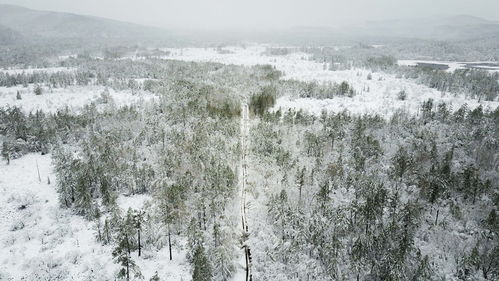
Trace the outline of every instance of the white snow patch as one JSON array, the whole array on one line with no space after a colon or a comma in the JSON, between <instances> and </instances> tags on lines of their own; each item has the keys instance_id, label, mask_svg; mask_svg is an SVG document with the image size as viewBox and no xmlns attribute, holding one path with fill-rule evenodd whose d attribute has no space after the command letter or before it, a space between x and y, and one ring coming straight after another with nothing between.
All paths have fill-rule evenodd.
<instances>
[{"instance_id":1,"label":"white snow patch","mask_svg":"<svg viewBox=\"0 0 499 281\"><path fill-rule=\"evenodd\" d=\"M60 207L56 190L56 177L53 171L50 155L29 154L19 159L12 160L9 166L4 160L0 164L0 240L0 280L12 281L17 280L82 280L114 280L118 269L112 258L113 245L102 245L97 241L95 224ZM190 266L185 257L185 252L177 247L173 248L173 261L168 260L168 247L163 247L160 251L144 249L143 256L139 258L135 252L131 254L147 281L157 270L161 280L190 280ZM124 204L135 206L141 201L145 200L147 196L134 196L132 200L124 200ZM41 181L39 181L37 165L39 169ZM183 246L184 240L177 243ZM51 184L46 181L49 176Z\"/></svg>"},{"instance_id":2,"label":"white snow patch","mask_svg":"<svg viewBox=\"0 0 499 281\"><path fill-rule=\"evenodd\" d=\"M0 107L9 106L14 106L21 107L26 113L40 109L46 112L55 112L59 109L68 107L74 110L78 110L87 104L98 101L101 97L101 93L105 92L105 87L99 86L73 86L65 88L55 88L51 89L43 88L43 95L35 95L33 89L33 85L28 86L30 87L25 88L21 86L11 87L0 87ZM110 96L115 105L119 107L139 103L143 101L149 101L157 98L157 96L145 91L140 91L134 94L130 90L122 91L116 91L109 89ZM21 95L22 100L16 100L17 90Z\"/></svg>"},{"instance_id":3,"label":"white snow patch","mask_svg":"<svg viewBox=\"0 0 499 281\"><path fill-rule=\"evenodd\" d=\"M357 93L354 97L335 97L331 99L327 99L301 98L286 96L277 99L276 104L272 110L287 110L291 108L300 109L313 114L319 114L324 110L330 112L341 112L345 110L353 114L378 114L389 119L395 111L403 111L413 114L418 114L422 103L430 98L434 100L434 105L445 102L451 111L457 110L466 103L469 109L473 109L481 105L486 110L493 110L499 106L499 101L480 101L468 98L463 94L444 93L440 91L416 83L407 79L400 79L388 74L380 73L372 73L372 80L367 80L366 77L369 71L365 70L346 70L340 71L326 72L317 76L316 79L323 82L330 81L346 81L356 89ZM406 95L405 101L398 99L398 95L401 91L405 91ZM306 79L312 78L307 76Z\"/></svg>"},{"instance_id":4,"label":"white snow patch","mask_svg":"<svg viewBox=\"0 0 499 281\"><path fill-rule=\"evenodd\" d=\"M122 210L126 211L130 208L133 210L139 210L143 208L145 204L149 201L151 201L152 197L150 195L146 194L139 194L135 195L129 196L120 195L117 202L118 204L122 209Z\"/></svg>"}]
</instances>

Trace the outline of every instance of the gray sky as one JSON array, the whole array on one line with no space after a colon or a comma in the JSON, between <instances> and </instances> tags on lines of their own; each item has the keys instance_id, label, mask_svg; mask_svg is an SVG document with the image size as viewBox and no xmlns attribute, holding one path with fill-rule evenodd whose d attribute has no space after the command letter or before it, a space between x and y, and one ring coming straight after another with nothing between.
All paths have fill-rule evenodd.
<instances>
[{"instance_id":1,"label":"gray sky","mask_svg":"<svg viewBox=\"0 0 499 281\"><path fill-rule=\"evenodd\" d=\"M452 15L465 14L482 17L493 20L499 20L499 0L0 0L0 3L14 4L36 9L68 12L98 16L144 24L170 28L216 29L221 28L279 28L297 26L333 26L341 24L370 20L412 18L436 15Z\"/></svg>"}]
</instances>

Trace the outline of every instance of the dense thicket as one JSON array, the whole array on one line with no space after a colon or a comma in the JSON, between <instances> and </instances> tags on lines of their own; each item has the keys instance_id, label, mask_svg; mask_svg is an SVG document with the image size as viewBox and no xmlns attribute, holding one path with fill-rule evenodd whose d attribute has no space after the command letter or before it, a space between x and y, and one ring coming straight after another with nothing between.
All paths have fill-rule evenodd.
<instances>
[{"instance_id":1,"label":"dense thicket","mask_svg":"<svg viewBox=\"0 0 499 281\"><path fill-rule=\"evenodd\" d=\"M266 221L255 220L253 227L255 235L251 241L254 257L254 277L260 280L439 280L453 278L461 280L493 280L498 277L499 259L494 256L499 251L496 214L498 206L497 164L498 148L496 141L499 109L485 113L481 107L474 110L462 108L452 114L444 104L436 105L430 100L424 103L422 116L416 118L398 112L388 122L377 116L354 117L344 113L323 115L318 117L294 111L267 113L252 128L252 144L254 172L249 176L264 187L254 190L256 198L260 198L258 205L265 209L256 216L266 216Z\"/></svg>"},{"instance_id":2,"label":"dense thicket","mask_svg":"<svg viewBox=\"0 0 499 281\"><path fill-rule=\"evenodd\" d=\"M161 96L158 101L146 106L116 108L112 106L98 107L93 103L78 113L61 110L55 114L27 113L18 108L5 108L0 111L1 134L14 143L25 142L34 144L24 151L11 150L10 141L4 142L4 158L9 159L30 151L38 151L47 146L46 152L51 152L56 176L60 205L96 223L96 240L113 246L112 258L120 268L117 277L123 279L141 278L142 274L135 261L135 255L168 247L171 259L176 259L171 248L179 246L180 238L187 240L187 256L192 265L194 280L229 280L236 269L236 257L239 242L236 192L240 147L239 141L241 104L238 95L246 95L277 83L278 72L266 66L247 68L214 64L199 64L175 62L164 63L161 70L148 63L135 65L124 62L105 62L90 71L106 73L113 67L123 66L123 74L140 73L144 70L158 75L150 90ZM136 195L143 194L153 199L140 210L121 210L118 202L119 198Z\"/></svg>"}]
</instances>

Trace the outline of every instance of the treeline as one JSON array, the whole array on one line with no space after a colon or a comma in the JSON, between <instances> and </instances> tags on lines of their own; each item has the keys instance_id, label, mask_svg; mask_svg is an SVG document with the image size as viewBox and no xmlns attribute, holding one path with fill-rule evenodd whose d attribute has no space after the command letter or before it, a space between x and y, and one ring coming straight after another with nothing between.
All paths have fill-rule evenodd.
<instances>
[{"instance_id":1,"label":"treeline","mask_svg":"<svg viewBox=\"0 0 499 281\"><path fill-rule=\"evenodd\" d=\"M15 107L0 107L0 133L3 137L2 148L2 155L8 162L25 154L32 152L48 153L56 142L68 142L77 137L79 132L94 121L96 116L96 108L91 105L86 107L82 110L82 114L76 115L67 108L59 110L55 113L46 113L41 110L35 112L25 113L21 108Z\"/></svg>"},{"instance_id":2,"label":"treeline","mask_svg":"<svg viewBox=\"0 0 499 281\"><path fill-rule=\"evenodd\" d=\"M499 79L499 73L490 73L486 71L465 69L461 69L450 72L423 67L398 67L395 71L396 74L409 78L415 79L428 87L437 89L443 92L458 93L463 93L472 98L489 101L496 100L499 94L499 85L497 82Z\"/></svg>"},{"instance_id":3,"label":"treeline","mask_svg":"<svg viewBox=\"0 0 499 281\"><path fill-rule=\"evenodd\" d=\"M430 100L424 103L422 116L416 117L397 112L388 122L377 116L352 116L347 113L312 115L297 111L266 113L259 124L252 128L251 139L255 165L254 177L261 173L266 177L256 184L262 186L266 196L260 202L266 204L268 214L264 223L255 219L250 244L253 251L253 277L262 280L438 280L450 278L461 280L494 280L499 276L497 211L497 192L496 158L498 151L494 140L497 133L499 108L487 113L481 107L471 110L464 107L452 113L444 103L437 105Z\"/></svg>"},{"instance_id":4,"label":"treeline","mask_svg":"<svg viewBox=\"0 0 499 281\"><path fill-rule=\"evenodd\" d=\"M64 88L70 86L77 85L84 86L89 84L95 76L94 73L77 71L58 71L54 73L49 73L45 71L35 71L31 73L25 73L25 72L14 74L10 74L7 72L0 72L0 86L7 87L13 87L19 85L26 87L30 84L43 84L55 88Z\"/></svg>"},{"instance_id":5,"label":"treeline","mask_svg":"<svg viewBox=\"0 0 499 281\"><path fill-rule=\"evenodd\" d=\"M472 69L457 70L450 72L429 67L421 66L414 67L400 66L397 63L396 54L388 48L367 48L359 46L339 49L331 48L308 48L304 50L312 53L314 60L318 62L323 63L332 71L360 68L366 68L376 71L381 71L402 77L415 79L420 83L443 92L458 93L463 93L472 98L491 101L497 99L499 92L499 85L497 81L499 78L499 73Z\"/></svg>"}]
</instances>

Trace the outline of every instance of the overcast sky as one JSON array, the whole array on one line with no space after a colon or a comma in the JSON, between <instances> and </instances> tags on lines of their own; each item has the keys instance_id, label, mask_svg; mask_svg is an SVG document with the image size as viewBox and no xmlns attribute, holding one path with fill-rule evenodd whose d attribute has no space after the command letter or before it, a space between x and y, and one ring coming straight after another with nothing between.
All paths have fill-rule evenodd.
<instances>
[{"instance_id":1,"label":"overcast sky","mask_svg":"<svg viewBox=\"0 0 499 281\"><path fill-rule=\"evenodd\" d=\"M499 0L0 0L0 3L14 4L36 9L68 12L98 16L144 24L170 28L218 29L223 28L279 28L297 26L336 26L342 24L369 20L415 18L436 15L454 15L465 14L482 17L493 20L499 20Z\"/></svg>"}]
</instances>

